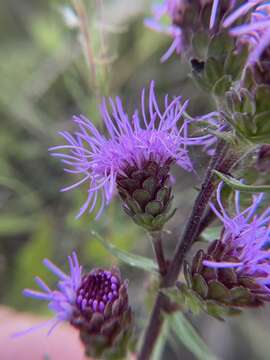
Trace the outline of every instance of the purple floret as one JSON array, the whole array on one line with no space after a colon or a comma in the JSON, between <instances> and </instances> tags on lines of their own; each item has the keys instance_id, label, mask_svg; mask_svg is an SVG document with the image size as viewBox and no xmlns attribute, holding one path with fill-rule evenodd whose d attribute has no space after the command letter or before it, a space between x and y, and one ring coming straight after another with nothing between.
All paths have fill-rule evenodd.
<instances>
[{"instance_id":1,"label":"purple floret","mask_svg":"<svg viewBox=\"0 0 270 360\"><path fill-rule=\"evenodd\" d=\"M72 255L68 257L70 272L69 276L66 274L49 260L45 259L43 263L47 268L59 278L57 285L58 290L51 290L43 280L38 277L34 279L42 291L38 291L29 289L25 289L23 292L24 296L40 300L44 300L49 302L49 307L55 314L55 318L52 325L51 330L59 323L63 321L70 321L76 309L76 294L82 280L82 268L79 264L77 256L74 251Z\"/></svg>"}]
</instances>

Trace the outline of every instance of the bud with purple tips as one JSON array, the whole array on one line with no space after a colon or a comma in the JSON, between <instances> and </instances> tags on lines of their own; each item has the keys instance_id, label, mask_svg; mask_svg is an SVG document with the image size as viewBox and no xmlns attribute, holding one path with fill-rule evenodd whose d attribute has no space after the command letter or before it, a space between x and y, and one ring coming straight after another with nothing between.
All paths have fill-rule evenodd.
<instances>
[{"instance_id":1,"label":"bud with purple tips","mask_svg":"<svg viewBox=\"0 0 270 360\"><path fill-rule=\"evenodd\" d=\"M57 267L48 260L43 262L52 272L60 278L58 282L58 290L51 290L41 279L37 278L37 284L42 288L43 292L26 289L23 294L26 296L49 301L49 307L56 313L50 332L60 321L67 321L80 331L80 337L85 346L87 355L107 359L119 358L124 357L128 347L131 336L132 328L132 315L128 300L127 289L128 285L127 281L122 281L120 271L116 268L112 268L111 270L95 269L82 276L82 269L79 265L77 257L74 252L71 258L69 256L70 270L70 275L66 275Z\"/></svg>"}]
</instances>

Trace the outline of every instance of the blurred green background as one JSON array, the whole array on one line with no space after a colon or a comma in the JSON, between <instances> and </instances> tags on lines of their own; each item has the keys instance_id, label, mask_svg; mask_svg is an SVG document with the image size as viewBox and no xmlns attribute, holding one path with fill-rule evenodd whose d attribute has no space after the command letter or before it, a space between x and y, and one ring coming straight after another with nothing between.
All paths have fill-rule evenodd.
<instances>
[{"instance_id":1,"label":"blurred green background","mask_svg":"<svg viewBox=\"0 0 270 360\"><path fill-rule=\"evenodd\" d=\"M76 180L63 172L60 163L48 155L48 147L62 142L56 131L72 129L71 118L73 114L84 114L101 127L98 104L102 96L120 95L130 110L139 105L140 89L148 84L151 79L155 79L158 95L182 94L184 99L192 96L189 111L194 114L201 114L212 109L207 94L199 92L188 76L188 64L174 56L165 64L160 64L159 58L170 45L170 39L165 36L152 32L143 26L143 18L149 14L150 4L146 1L106 0L102 1L84 0L89 32L85 34L78 27L78 21L70 1L11 0L0 2L0 111L1 117L0 152L0 303L24 311L47 313L47 308L38 302L22 298L21 293L23 287L34 287L33 276L38 275L53 285L54 279L42 265L42 258L47 257L66 269L68 255L75 248L87 270L94 266L110 266L116 262L91 234L91 230L97 231L108 241L124 249L152 257L150 244L145 233L134 225L123 213L119 202L116 198L97 223L91 215L85 214L79 221L74 218L85 196L82 188L64 194L59 192L60 188ZM192 320L210 347L219 358L228 360L241 358L250 359L270 359L270 345L267 340L269 331L268 310L247 312L239 318L222 324L203 315ZM175 169L176 185L175 205L179 208L176 215L169 225L171 232L166 237L166 247L169 253L175 245L173 240L174 234L180 234L196 192L195 187L199 182L207 161L207 156L193 149L191 153L197 172L196 176ZM130 297L140 326L145 315L143 299L151 280L143 272L121 265L123 276L130 278ZM176 359L194 359L180 344L167 347L165 358ZM94 78L85 46L85 37L88 34L93 56L90 60L95 63Z\"/></svg>"}]
</instances>

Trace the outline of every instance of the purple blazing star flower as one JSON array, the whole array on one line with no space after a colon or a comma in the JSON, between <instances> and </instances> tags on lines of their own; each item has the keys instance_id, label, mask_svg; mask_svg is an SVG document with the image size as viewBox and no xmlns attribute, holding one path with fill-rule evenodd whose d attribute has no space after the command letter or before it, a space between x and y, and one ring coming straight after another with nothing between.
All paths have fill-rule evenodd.
<instances>
[{"instance_id":1,"label":"purple blazing star flower","mask_svg":"<svg viewBox=\"0 0 270 360\"><path fill-rule=\"evenodd\" d=\"M108 138L100 133L90 120L82 116L74 117L73 121L80 129L73 135L67 132L60 132L68 144L50 148L53 156L60 157L62 162L66 165L65 171L83 176L81 180L70 186L63 189L65 191L75 188L84 183L88 184L88 194L87 199L77 216L81 216L87 209L92 212L100 195L101 205L96 217L97 218L101 215L103 208L109 204L115 192L117 180L129 173L131 168L141 171L152 161L160 168L169 164L174 163L188 171L192 171L192 165L188 153L187 145L196 145L205 144L205 137L192 138L188 137L188 120L181 121L188 102L181 103L181 97L177 97L170 101L167 95L164 102L164 111L160 111L154 91L154 82L150 84L149 101L147 113L145 107L145 90L143 89L141 97L141 116L136 109L131 121L123 108L121 101L117 96L115 102L109 99L112 110L112 116L108 111L104 100L101 107L101 114L108 133Z\"/></svg>"},{"instance_id":2,"label":"purple blazing star flower","mask_svg":"<svg viewBox=\"0 0 270 360\"><path fill-rule=\"evenodd\" d=\"M270 220L270 207L263 211L257 212L263 197L263 193L253 197L252 205L243 210L240 209L240 195L239 191L235 191L235 213L232 217L224 208L221 199L221 194L223 183L220 183L217 189L216 200L218 206L211 205L212 210L221 221L223 225L220 238L210 243L207 249L199 249L193 258L191 266L187 262L184 268L184 272L187 284L184 285L188 292L190 297L196 297L196 301L200 303L200 309L204 310L212 316L222 320L226 316L235 315L241 312L241 309L247 307L257 307L263 305L265 301L270 301L270 250L269 246L270 232L269 224Z\"/></svg>"},{"instance_id":3,"label":"purple blazing star flower","mask_svg":"<svg viewBox=\"0 0 270 360\"><path fill-rule=\"evenodd\" d=\"M254 197L251 205L243 211L240 210L240 195L239 191L235 191L235 217L230 217L223 207L221 200L221 192L223 184L220 183L217 190L217 202L219 210L212 204L211 208L223 224L222 238L218 242L223 249L219 259L215 259L215 255L211 260L204 260L203 264L208 267L215 268L234 268L239 278L244 277L252 278L256 282L260 289L268 295L270 295L270 249L266 246L269 241L270 231L269 225L270 219L270 208L268 208L260 214L256 213L264 194L260 194ZM208 252L211 257L211 251L208 251Z\"/></svg>"},{"instance_id":4,"label":"purple blazing star flower","mask_svg":"<svg viewBox=\"0 0 270 360\"><path fill-rule=\"evenodd\" d=\"M229 31L231 35L237 37L240 43L244 43L249 45L250 51L248 59L248 64L253 64L259 61L262 54L269 48L270 44L270 2L263 0L250 0L242 5L232 13L225 19L223 23L223 27L228 28L236 21L241 18L248 19L247 23L234 27L232 27Z\"/></svg>"},{"instance_id":5,"label":"purple blazing star flower","mask_svg":"<svg viewBox=\"0 0 270 360\"><path fill-rule=\"evenodd\" d=\"M97 268L84 275L82 273L82 268L79 264L77 256L74 251L72 255L68 257L70 269L70 275L66 274L55 265L47 259L44 260L44 265L59 278L57 285L58 290L52 290L38 277L35 278L36 282L42 291L26 289L22 292L25 296L40 300L44 300L49 302L49 307L55 314L55 318L51 327L49 333L53 330L55 326L61 322L66 321L80 330L86 337L90 336L90 343L94 335L103 335L109 338L111 344L111 337L123 330L129 323L131 312L128 301L127 289L128 285L127 281L122 282L119 270L115 268L108 270ZM108 325L114 322L114 327L110 330Z\"/></svg>"},{"instance_id":6,"label":"purple blazing star flower","mask_svg":"<svg viewBox=\"0 0 270 360\"><path fill-rule=\"evenodd\" d=\"M161 58L161 62L165 62L175 51L179 56L184 48L184 44L183 31L180 26L184 13L188 5L186 0L165 0L162 5L157 5L153 6L153 18L149 19L145 19L144 24L151 29L158 32L168 35L174 39L171 45L164 55ZM165 26L162 22L162 18L167 16L170 18L171 24Z\"/></svg>"}]
</instances>

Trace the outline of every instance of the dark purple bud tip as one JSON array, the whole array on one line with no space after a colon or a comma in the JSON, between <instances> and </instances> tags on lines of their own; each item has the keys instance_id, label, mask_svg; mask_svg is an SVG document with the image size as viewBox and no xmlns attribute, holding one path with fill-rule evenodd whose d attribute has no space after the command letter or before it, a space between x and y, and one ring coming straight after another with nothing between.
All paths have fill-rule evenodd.
<instances>
[{"instance_id":1,"label":"dark purple bud tip","mask_svg":"<svg viewBox=\"0 0 270 360\"><path fill-rule=\"evenodd\" d=\"M106 270L99 268L94 269L83 277L80 285L76 293L75 305L77 309L77 314L73 315L81 321L71 323L80 330L80 337L85 347L87 355L96 358L107 358L114 359L117 352L117 359L125 359L129 344L129 340L133 330L131 308L129 307L127 289L127 281L122 281L119 269L113 268ZM102 355L106 352L106 356Z\"/></svg>"},{"instance_id":2,"label":"dark purple bud tip","mask_svg":"<svg viewBox=\"0 0 270 360\"><path fill-rule=\"evenodd\" d=\"M98 312L103 314L106 306L109 303L113 303L119 296L120 280L117 274L113 271L105 271L101 269L95 269L83 277L82 283L77 292L76 304L78 308L82 314L87 315L86 312L89 312L89 308L94 313Z\"/></svg>"}]
</instances>

